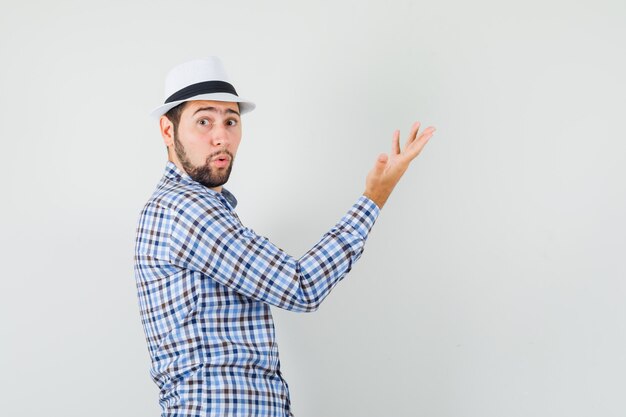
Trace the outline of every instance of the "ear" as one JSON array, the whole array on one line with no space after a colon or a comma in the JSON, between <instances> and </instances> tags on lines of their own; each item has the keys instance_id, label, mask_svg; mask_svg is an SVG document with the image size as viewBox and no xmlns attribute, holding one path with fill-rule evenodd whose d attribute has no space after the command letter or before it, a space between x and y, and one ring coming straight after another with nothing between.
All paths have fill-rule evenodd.
<instances>
[{"instance_id":1,"label":"ear","mask_svg":"<svg viewBox=\"0 0 626 417\"><path fill-rule=\"evenodd\" d=\"M173 129L174 129L172 122L164 115L162 115L159 120L160 127L160 131L163 139L166 146L169 147L174 144L174 133Z\"/></svg>"}]
</instances>

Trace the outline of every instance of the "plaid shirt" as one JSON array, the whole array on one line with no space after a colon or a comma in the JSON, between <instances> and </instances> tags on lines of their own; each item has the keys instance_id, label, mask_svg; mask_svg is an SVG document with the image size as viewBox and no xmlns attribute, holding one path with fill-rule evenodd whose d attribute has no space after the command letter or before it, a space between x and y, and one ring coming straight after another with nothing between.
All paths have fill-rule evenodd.
<instances>
[{"instance_id":1,"label":"plaid shirt","mask_svg":"<svg viewBox=\"0 0 626 417\"><path fill-rule=\"evenodd\" d=\"M368 198L361 196L342 219L299 259L291 257L264 237L243 226L234 211L237 201L226 189L216 192L193 180L169 160L162 179L141 213L138 224L135 251L135 274L142 322L152 363L150 374L160 390L159 402L165 416L291 416L288 386L281 373L270 305L297 312L310 312L315 310L361 255L367 236L379 213L379 208Z\"/></svg>"}]
</instances>

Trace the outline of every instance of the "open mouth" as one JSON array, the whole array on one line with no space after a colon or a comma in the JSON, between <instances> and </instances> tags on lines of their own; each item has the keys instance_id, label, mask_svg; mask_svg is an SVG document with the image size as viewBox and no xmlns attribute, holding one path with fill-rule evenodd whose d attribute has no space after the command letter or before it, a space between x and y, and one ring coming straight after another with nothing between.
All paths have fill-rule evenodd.
<instances>
[{"instance_id":1,"label":"open mouth","mask_svg":"<svg viewBox=\"0 0 626 417\"><path fill-rule=\"evenodd\" d=\"M219 167L224 167L228 165L230 161L230 157L226 154L220 154L212 159L212 162Z\"/></svg>"},{"instance_id":2,"label":"open mouth","mask_svg":"<svg viewBox=\"0 0 626 417\"><path fill-rule=\"evenodd\" d=\"M230 157L226 154L221 154L213 158L213 161L229 161L230 159Z\"/></svg>"}]
</instances>

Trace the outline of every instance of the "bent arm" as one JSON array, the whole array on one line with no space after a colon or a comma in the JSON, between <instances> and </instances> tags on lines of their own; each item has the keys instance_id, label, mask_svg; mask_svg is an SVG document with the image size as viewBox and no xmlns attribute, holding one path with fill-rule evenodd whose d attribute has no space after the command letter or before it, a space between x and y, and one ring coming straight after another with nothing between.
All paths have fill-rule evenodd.
<instances>
[{"instance_id":1,"label":"bent arm","mask_svg":"<svg viewBox=\"0 0 626 417\"><path fill-rule=\"evenodd\" d=\"M218 203L204 200L195 202L182 210L174 211L170 238L170 262L181 267L199 272L225 286L246 296L286 310L306 312L315 311L334 287L349 271L362 254L367 237L380 211L377 205L369 198L361 196L339 222L324 235L319 242L298 259L292 257L272 243L266 238L243 226L227 208Z\"/></svg>"}]
</instances>

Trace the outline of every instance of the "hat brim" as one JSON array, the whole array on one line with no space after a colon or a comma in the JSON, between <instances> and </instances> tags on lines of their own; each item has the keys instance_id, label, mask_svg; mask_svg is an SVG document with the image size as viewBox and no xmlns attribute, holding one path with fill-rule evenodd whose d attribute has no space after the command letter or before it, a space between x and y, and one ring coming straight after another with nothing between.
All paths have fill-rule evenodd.
<instances>
[{"instance_id":1,"label":"hat brim","mask_svg":"<svg viewBox=\"0 0 626 417\"><path fill-rule=\"evenodd\" d=\"M161 116L179 104L187 101L200 100L206 100L230 102L235 102L239 103L240 114L247 113L255 109L256 105L252 102L245 99L229 93L210 93L208 94L202 94L182 100L170 102L162 105L149 112L151 117L158 120Z\"/></svg>"}]
</instances>

